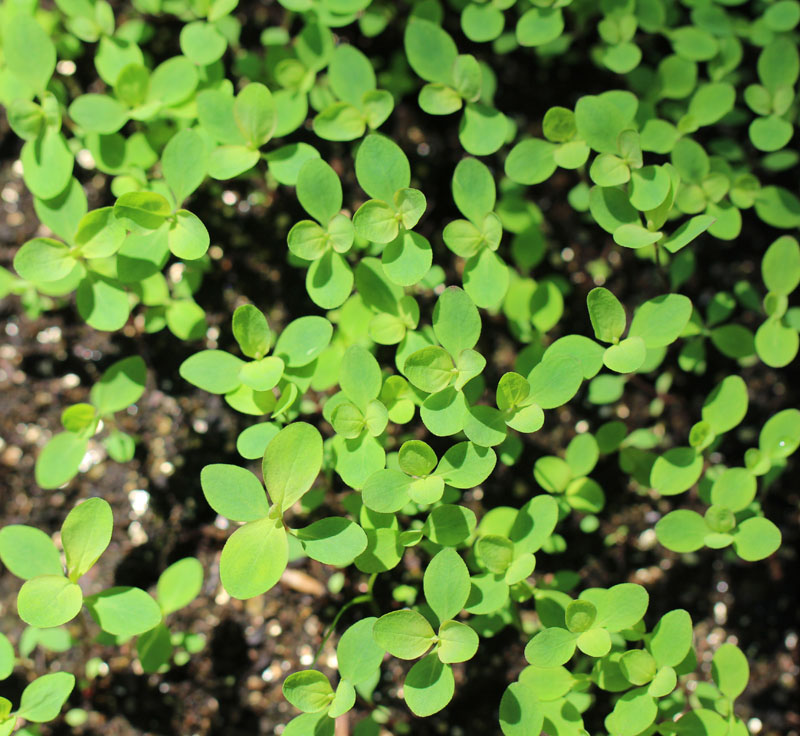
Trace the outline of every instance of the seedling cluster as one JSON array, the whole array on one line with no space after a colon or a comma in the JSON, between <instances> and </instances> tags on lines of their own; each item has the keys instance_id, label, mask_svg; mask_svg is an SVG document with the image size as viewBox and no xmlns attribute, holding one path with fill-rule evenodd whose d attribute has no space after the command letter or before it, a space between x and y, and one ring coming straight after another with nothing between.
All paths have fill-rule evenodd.
<instances>
[{"instance_id":1,"label":"seedling cluster","mask_svg":"<svg viewBox=\"0 0 800 736\"><path fill-rule=\"evenodd\" d=\"M236 462L206 464L198 480L207 503L230 531L218 555L218 579L228 596L245 600L275 589L290 562L310 558L366 584L331 623L337 666L291 672L281 686L294 711L284 736L329 736L353 708L360 719L353 734L374 734L393 712L401 734L447 708L483 650L491 652L501 631L514 630L525 652L495 709L504 736L576 736L601 727L611 736L739 736L748 732L735 704L750 678L747 658L732 642L715 648L709 679L700 674L691 611L652 603L646 586L624 579L595 588L557 557L608 523L607 506L646 502L656 511L655 538L676 569L714 559L733 565L759 562L779 552L782 520L766 518L764 501L800 446L800 411L790 406L765 414L742 374L787 378L799 351L800 201L792 190L800 158L792 143L797 109L799 3L794 0L447 0L279 0L258 8L232 0L137 0L114 8L104 0L56 0L55 5L5 0L0 7L0 101L19 144L22 175L42 227L0 272L0 296L17 295L30 319L65 310L98 331L117 332L128 356L106 367L84 402L69 406L36 459L35 482L42 489L74 488L88 449L99 446L118 464L134 460L138 438L120 428L119 415L148 395L159 359L138 349L148 335L167 330L183 359L174 381L220 397L240 425ZM168 617L217 585L216 574L189 556L164 569L153 592L125 585L100 588L90 572L117 535L101 481L66 514L58 534L15 522L0 528L0 562L22 581L15 606L25 631L0 633L0 681L39 645L54 654L72 647L76 618L108 644L132 642L144 673L159 673L203 650L203 639L168 628ZM211 346L203 293L228 245L205 213L223 182L264 204L291 202L247 248L267 250L286 278L305 286L300 313L275 310L268 287L240 296ZM0 736L57 718L76 685L73 673L37 673L16 703L0 696ZM537 88L510 84L503 65L522 58L525 70L576 71L566 87L547 90L559 104L502 108ZM735 249L762 270L718 286L706 264L728 261ZM391 658L410 662L389 708L376 700ZM569 261L588 239L606 246L582 267L589 279L570 278ZM651 400L633 416L615 411L644 384ZM667 403L682 402L690 425L670 426ZM579 233L568 249L551 224L559 217ZM86 184L97 174L108 184L90 207ZM412 145L414 130L446 131ZM587 418L574 427L563 424L571 411ZM714 389L694 400L700 377ZM432 144L445 162L427 163ZM555 196L561 213L540 203Z\"/></svg>"}]
</instances>

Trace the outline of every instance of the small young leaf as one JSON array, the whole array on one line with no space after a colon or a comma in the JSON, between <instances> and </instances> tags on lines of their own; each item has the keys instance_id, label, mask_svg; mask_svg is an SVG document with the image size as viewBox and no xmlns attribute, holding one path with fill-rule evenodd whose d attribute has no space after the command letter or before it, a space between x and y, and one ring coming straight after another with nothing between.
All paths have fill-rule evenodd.
<instances>
[{"instance_id":1,"label":"small young leaf","mask_svg":"<svg viewBox=\"0 0 800 736\"><path fill-rule=\"evenodd\" d=\"M443 622L439 629L439 643L436 652L441 662L446 664L466 661L472 658L477 651L479 644L478 634L469 625L453 620L448 620Z\"/></svg>"},{"instance_id":2,"label":"small young leaf","mask_svg":"<svg viewBox=\"0 0 800 736\"><path fill-rule=\"evenodd\" d=\"M98 594L86 598L85 602L92 616L101 628L107 633L126 638L140 634L153 628L162 621L162 612L155 600L140 588L122 586L109 588Z\"/></svg>"},{"instance_id":3,"label":"small young leaf","mask_svg":"<svg viewBox=\"0 0 800 736\"><path fill-rule=\"evenodd\" d=\"M385 650L394 656L403 659L415 659L423 655L433 643L434 631L426 619L416 611L408 610L399 610L381 616L376 622L373 629L373 634L376 642Z\"/></svg>"},{"instance_id":4,"label":"small young leaf","mask_svg":"<svg viewBox=\"0 0 800 736\"><path fill-rule=\"evenodd\" d=\"M554 667L566 663L572 656L575 650L578 635L564 629L555 627L545 629L536 635L530 640L525 649L525 657L529 663L541 667Z\"/></svg>"},{"instance_id":5,"label":"small young leaf","mask_svg":"<svg viewBox=\"0 0 800 736\"><path fill-rule=\"evenodd\" d=\"M210 506L218 513L234 521L254 521L265 518L268 514L269 507L263 486L256 476L247 469L227 464L211 464L204 467L201 472L201 484L204 495Z\"/></svg>"},{"instance_id":6,"label":"small young leaf","mask_svg":"<svg viewBox=\"0 0 800 736\"><path fill-rule=\"evenodd\" d=\"M265 452L263 463L263 474L267 490L273 503L284 513L309 490L319 473L322 466L322 439L318 430L305 422L294 422L283 429L271 440Z\"/></svg>"},{"instance_id":7,"label":"small young leaf","mask_svg":"<svg viewBox=\"0 0 800 736\"><path fill-rule=\"evenodd\" d=\"M24 689L20 701L20 706L14 715L35 723L44 723L55 719L74 688L76 678L72 674L61 672L47 674L37 678Z\"/></svg>"},{"instance_id":8,"label":"small young leaf","mask_svg":"<svg viewBox=\"0 0 800 736\"><path fill-rule=\"evenodd\" d=\"M306 671L292 673L285 681L283 685L283 694L291 704L306 713L315 713L327 709L334 697L334 691L327 677L322 673L316 670L304 670Z\"/></svg>"},{"instance_id":9,"label":"small young leaf","mask_svg":"<svg viewBox=\"0 0 800 736\"><path fill-rule=\"evenodd\" d=\"M469 571L459 554L451 548L444 548L435 555L427 566L423 578L423 585L426 601L441 622L455 618L465 605L470 591Z\"/></svg>"},{"instance_id":10,"label":"small young leaf","mask_svg":"<svg viewBox=\"0 0 800 736\"><path fill-rule=\"evenodd\" d=\"M732 644L726 642L715 652L712 661L712 677L722 693L732 700L738 697L746 688L749 678L749 666L746 658L739 648Z\"/></svg>"},{"instance_id":11,"label":"small young leaf","mask_svg":"<svg viewBox=\"0 0 800 736\"><path fill-rule=\"evenodd\" d=\"M342 677L352 684L357 685L371 677L379 668L384 656L385 652L376 642L373 636L373 626L378 619L374 617L368 617L358 621L349 627L342 635L338 642L336 651L339 671Z\"/></svg>"},{"instance_id":12,"label":"small young leaf","mask_svg":"<svg viewBox=\"0 0 800 736\"><path fill-rule=\"evenodd\" d=\"M590 291L587 297L587 306L596 338L604 342L616 342L624 332L626 325L626 318L624 308L614 295L608 290L602 287L596 287Z\"/></svg>"},{"instance_id":13,"label":"small young leaf","mask_svg":"<svg viewBox=\"0 0 800 736\"><path fill-rule=\"evenodd\" d=\"M164 616L185 607L200 594L203 582L203 567L195 557L187 557L177 561L169 566L159 577L157 584L157 599Z\"/></svg>"},{"instance_id":14,"label":"small young leaf","mask_svg":"<svg viewBox=\"0 0 800 736\"><path fill-rule=\"evenodd\" d=\"M260 359L265 356L271 347L272 335L266 318L259 308L249 304L239 306L234 312L232 322L232 328L234 336L241 350L247 357Z\"/></svg>"},{"instance_id":15,"label":"small young leaf","mask_svg":"<svg viewBox=\"0 0 800 736\"><path fill-rule=\"evenodd\" d=\"M61 528L61 537L66 556L68 577L74 582L88 571L95 563L110 543L113 527L113 516L110 505L102 498L91 498L71 509Z\"/></svg>"},{"instance_id":16,"label":"small young leaf","mask_svg":"<svg viewBox=\"0 0 800 736\"><path fill-rule=\"evenodd\" d=\"M27 580L43 575L63 575L63 571L59 552L49 536L38 528L22 525L8 525L0 529L0 560L12 574L22 579Z\"/></svg>"},{"instance_id":17,"label":"small young leaf","mask_svg":"<svg viewBox=\"0 0 800 736\"><path fill-rule=\"evenodd\" d=\"M59 626L71 620L80 612L84 599L80 587L62 575L49 574L38 576L27 581L20 590L17 601L18 614L26 624L40 628Z\"/></svg>"},{"instance_id":18,"label":"small young leaf","mask_svg":"<svg viewBox=\"0 0 800 736\"><path fill-rule=\"evenodd\" d=\"M288 544L286 532L281 525L274 520L267 518L245 524L233 533L224 546L220 560L220 579L225 590L233 597L244 600L264 593L277 583L284 571L288 562Z\"/></svg>"},{"instance_id":19,"label":"small young leaf","mask_svg":"<svg viewBox=\"0 0 800 736\"><path fill-rule=\"evenodd\" d=\"M403 692L404 699L412 712L419 717L426 717L443 709L452 699L454 692L454 679L451 668L447 664L443 664L435 653L432 653L415 664L409 671L404 681Z\"/></svg>"}]
</instances>

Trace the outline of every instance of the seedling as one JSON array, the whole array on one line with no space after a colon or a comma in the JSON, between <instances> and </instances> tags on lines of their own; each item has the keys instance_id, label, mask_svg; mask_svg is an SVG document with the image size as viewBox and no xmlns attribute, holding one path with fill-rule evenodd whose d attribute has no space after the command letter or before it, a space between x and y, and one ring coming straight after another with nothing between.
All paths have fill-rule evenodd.
<instances>
[{"instance_id":1,"label":"seedling","mask_svg":"<svg viewBox=\"0 0 800 736\"><path fill-rule=\"evenodd\" d=\"M657 541L679 555L738 565L780 554L781 529L770 519L769 493L800 444L800 411L778 406L761 427L752 406L768 386L778 401L798 352L800 260L800 199L783 185L796 174L797 1L754 4L545 0L388 3L377 0L278 0L286 21L274 26L274 3L255 49L236 0L163 4L138 0L119 17L106 2L3 3L0 98L20 147L21 174L42 227L15 251L12 271L0 270L0 296L18 296L28 316L69 309L92 328L131 341L82 402L64 409L62 426L35 459L35 483L67 494L96 439L119 464L133 460L136 441L116 418L145 396L148 369L158 368L159 389L180 378L249 420L235 442L242 461L208 464L199 475L204 499L232 530L219 553L219 578L228 595L242 600L261 595L278 586L290 561L306 558L340 569L327 583L332 596L367 581L329 622L312 667L286 676L282 692L301 714L284 726L286 735L333 736L337 717L372 708L353 733L369 733L444 710L474 670L470 660L506 628L518 636L528 663L497 704L504 736L584 733L584 711L599 710L610 735L745 733L734 706L750 675L743 652L726 642L713 653L710 681L682 687L697 669L690 612L677 608L652 621L645 587L620 580L595 589L557 561L578 528L613 547L627 532L613 529L606 504L651 504ZM23 582L15 606L26 627L18 640L0 633L0 680L41 646L54 656L76 644L69 624L86 609L109 646L133 639L142 670L157 675L203 648L202 635L170 629L171 614L196 615L205 575L199 560L186 556L163 570L153 595L131 586L97 590L87 573L107 549L115 522L103 498L75 499L57 537L22 523L0 528L0 561ZM278 304L268 282L256 293L224 293L233 321L216 320L207 274L240 265L243 250L303 290ZM75 685L71 673L30 673L18 708L0 698L0 736L13 732L19 718L38 723L56 718ZM181 355L179 376L163 376L159 354L144 360L147 335L165 330ZM408 661L400 698L374 698L390 657ZM535 81L540 112L513 83L520 59ZM337 676L317 663L325 645L336 636ZM237 217L257 207L259 229L239 238ZM615 82L588 90L583 83L590 63ZM358 605L358 616L340 633L342 613ZM100 674L101 659L88 658L86 678ZM695 398L699 375L715 389ZM66 721L77 726L86 713L74 708Z\"/></svg>"}]
</instances>

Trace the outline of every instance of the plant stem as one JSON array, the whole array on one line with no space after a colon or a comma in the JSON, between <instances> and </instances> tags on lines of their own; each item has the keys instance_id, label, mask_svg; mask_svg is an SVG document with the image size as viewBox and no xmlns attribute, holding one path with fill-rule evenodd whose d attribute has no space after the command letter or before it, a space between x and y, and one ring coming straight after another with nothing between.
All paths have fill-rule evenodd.
<instances>
[{"instance_id":1,"label":"plant stem","mask_svg":"<svg viewBox=\"0 0 800 736\"><path fill-rule=\"evenodd\" d=\"M358 596L342 606L327 629L315 654L311 667L315 665L324 647L344 613L352 607L359 604L373 601L373 588L377 575L375 572L369 578L367 593Z\"/></svg>"}]
</instances>

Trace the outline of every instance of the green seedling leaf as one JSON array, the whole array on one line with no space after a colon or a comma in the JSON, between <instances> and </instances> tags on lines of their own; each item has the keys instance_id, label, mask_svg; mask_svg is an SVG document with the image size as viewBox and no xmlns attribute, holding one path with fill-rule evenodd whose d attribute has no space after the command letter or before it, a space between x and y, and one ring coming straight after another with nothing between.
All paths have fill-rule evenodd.
<instances>
[{"instance_id":1,"label":"green seedling leaf","mask_svg":"<svg viewBox=\"0 0 800 736\"><path fill-rule=\"evenodd\" d=\"M683 609L676 609L663 615L654 629L648 647L656 662L659 667L674 667L680 664L688 654L692 646L692 623L690 615Z\"/></svg>"},{"instance_id":2,"label":"green seedling leaf","mask_svg":"<svg viewBox=\"0 0 800 736\"><path fill-rule=\"evenodd\" d=\"M570 357L545 357L531 372L527 379L531 388L530 397L540 408L545 409L555 408L564 404L576 394L583 380L583 370L580 362Z\"/></svg>"},{"instance_id":3,"label":"green seedling leaf","mask_svg":"<svg viewBox=\"0 0 800 736\"><path fill-rule=\"evenodd\" d=\"M233 104L233 114L235 122L243 138L253 148L259 148L271 139L276 126L276 107L272 94L265 85L255 82L251 82L238 93Z\"/></svg>"},{"instance_id":4,"label":"green seedling leaf","mask_svg":"<svg viewBox=\"0 0 800 736\"><path fill-rule=\"evenodd\" d=\"M647 652L643 650L631 650L623 654L620 660L620 668L624 676L634 685L644 685L652 681L656 674L656 663L653 657Z\"/></svg>"},{"instance_id":5,"label":"green seedling leaf","mask_svg":"<svg viewBox=\"0 0 800 736\"><path fill-rule=\"evenodd\" d=\"M617 702L612 712L606 720L606 726L614 733L624 736L633 736L640 733L653 723L656 718L658 710L655 700L648 692L646 688L638 688L623 694Z\"/></svg>"},{"instance_id":6,"label":"green seedling leaf","mask_svg":"<svg viewBox=\"0 0 800 736\"><path fill-rule=\"evenodd\" d=\"M480 316L473 302L467 293L457 287L449 287L442 294L437 301L433 314L433 329L437 339L444 348L455 358L464 350L474 348L480 336L481 328L481 321Z\"/></svg>"},{"instance_id":7,"label":"green seedling leaf","mask_svg":"<svg viewBox=\"0 0 800 736\"><path fill-rule=\"evenodd\" d=\"M607 348L603 357L603 362L609 369L619 373L632 373L639 369L644 363L647 356L647 351L644 341L641 337L634 336L625 339L618 343Z\"/></svg>"},{"instance_id":8,"label":"green seedling leaf","mask_svg":"<svg viewBox=\"0 0 800 736\"><path fill-rule=\"evenodd\" d=\"M112 134L120 130L128 120L128 111L125 105L110 96L92 93L82 95L76 98L69 107L69 115L78 127L89 133Z\"/></svg>"},{"instance_id":9,"label":"green seedling leaf","mask_svg":"<svg viewBox=\"0 0 800 736\"><path fill-rule=\"evenodd\" d=\"M190 383L210 393L217 394L224 394L232 391L240 386L239 372L244 363L241 359L222 350L204 350L190 357L181 364L179 370L180 376Z\"/></svg>"},{"instance_id":10,"label":"green seedling leaf","mask_svg":"<svg viewBox=\"0 0 800 736\"><path fill-rule=\"evenodd\" d=\"M431 646L434 642L434 631L428 622L421 614L411 610L400 610L383 615L374 624L373 633L375 640L384 650L401 659L415 659L423 655Z\"/></svg>"},{"instance_id":11,"label":"green seedling leaf","mask_svg":"<svg viewBox=\"0 0 800 736\"><path fill-rule=\"evenodd\" d=\"M554 667L566 663L572 656L575 650L578 635L564 629L555 627L546 629L537 634L530 640L525 649L525 658L529 663L539 667Z\"/></svg>"},{"instance_id":12,"label":"green seedling leaf","mask_svg":"<svg viewBox=\"0 0 800 736\"><path fill-rule=\"evenodd\" d=\"M305 713L316 713L324 710L330 705L334 698L334 691L327 677L322 673L316 670L307 670L300 672L292 673L285 681L283 685L283 694L290 703Z\"/></svg>"},{"instance_id":13,"label":"green seedling leaf","mask_svg":"<svg viewBox=\"0 0 800 736\"><path fill-rule=\"evenodd\" d=\"M217 513L234 521L248 522L265 518L269 512L269 506L263 486L256 476L244 468L226 464L212 464L204 467L201 472L201 484L204 495L208 503Z\"/></svg>"},{"instance_id":14,"label":"green seedling leaf","mask_svg":"<svg viewBox=\"0 0 800 736\"><path fill-rule=\"evenodd\" d=\"M15 655L13 646L4 634L0 634L0 681L7 679L13 672L15 661ZM0 706L0 713L2 709Z\"/></svg>"},{"instance_id":15,"label":"green seedling leaf","mask_svg":"<svg viewBox=\"0 0 800 736\"><path fill-rule=\"evenodd\" d=\"M36 238L25 243L19 250L14 258L14 267L21 278L36 283L49 283L66 277L75 267L77 263L68 246L58 241L48 238Z\"/></svg>"},{"instance_id":16,"label":"green seedling leaf","mask_svg":"<svg viewBox=\"0 0 800 736\"><path fill-rule=\"evenodd\" d=\"M210 237L201 220L195 215L184 209L179 209L175 214L175 219L170 225L168 233L168 242L169 248L173 255L184 260L197 260L206 254L210 244Z\"/></svg>"},{"instance_id":17,"label":"green seedling leaf","mask_svg":"<svg viewBox=\"0 0 800 736\"><path fill-rule=\"evenodd\" d=\"M447 664L442 663L438 656L434 652L418 662L411 668L406 676L403 689L404 698L411 711L419 717L425 717L433 714L444 708L453 697L455 685L452 670Z\"/></svg>"},{"instance_id":18,"label":"green seedling leaf","mask_svg":"<svg viewBox=\"0 0 800 736\"><path fill-rule=\"evenodd\" d=\"M154 599L144 591L135 587L120 586L107 589L98 594L86 598L85 603L95 621L107 633L124 638L132 637L150 630L162 621L162 611Z\"/></svg>"},{"instance_id":19,"label":"green seedling leaf","mask_svg":"<svg viewBox=\"0 0 800 736\"><path fill-rule=\"evenodd\" d=\"M234 336L243 354L250 358L261 359L268 353L272 342L272 335L266 317L258 308L252 305L242 305L234 311L232 322L232 328Z\"/></svg>"},{"instance_id":20,"label":"green seedling leaf","mask_svg":"<svg viewBox=\"0 0 800 736\"><path fill-rule=\"evenodd\" d=\"M57 434L45 445L36 461L35 470L35 476L37 484L44 489L55 489L72 479L76 475L88 449L88 439L79 436L70 432L63 432Z\"/></svg>"},{"instance_id":21,"label":"green seedling leaf","mask_svg":"<svg viewBox=\"0 0 800 736\"><path fill-rule=\"evenodd\" d=\"M732 644L726 643L721 646L714 654L712 661L712 677L723 695L733 700L743 692L748 683L750 672L748 663L746 658L739 648Z\"/></svg>"},{"instance_id":22,"label":"green seedling leaf","mask_svg":"<svg viewBox=\"0 0 800 736\"><path fill-rule=\"evenodd\" d=\"M641 620L648 607L649 596L645 588L640 585L629 583L622 583L609 588L596 604L598 608L598 614L596 626L601 626L611 633L631 628Z\"/></svg>"},{"instance_id":23,"label":"green seedling leaf","mask_svg":"<svg viewBox=\"0 0 800 736\"><path fill-rule=\"evenodd\" d=\"M663 495L676 495L682 493L692 487L700 477L703 467L703 457L692 448L680 447L671 449L655 460L650 475L650 485Z\"/></svg>"},{"instance_id":24,"label":"green seedling leaf","mask_svg":"<svg viewBox=\"0 0 800 736\"><path fill-rule=\"evenodd\" d=\"M410 440L402 444L398 454L398 462L401 469L409 475L422 477L431 473L436 466L437 462L437 456L427 443L417 440Z\"/></svg>"},{"instance_id":25,"label":"green seedling leaf","mask_svg":"<svg viewBox=\"0 0 800 736\"><path fill-rule=\"evenodd\" d=\"M579 600L575 600L570 602L565 611L565 621L567 629L571 632L576 633L582 633L591 629L594 624L597 617L597 610L594 604L589 601Z\"/></svg>"},{"instance_id":26,"label":"green seedling leaf","mask_svg":"<svg viewBox=\"0 0 800 736\"><path fill-rule=\"evenodd\" d=\"M767 558L779 548L781 541L781 532L775 524L761 516L744 520L734 532L733 545L736 552L741 558L747 561L755 561Z\"/></svg>"},{"instance_id":27,"label":"green seedling leaf","mask_svg":"<svg viewBox=\"0 0 800 736\"><path fill-rule=\"evenodd\" d=\"M452 184L453 197L458 208L466 218L477 225L482 222L486 215L494 210L496 199L496 192L494 180L491 173L486 165L476 159L467 157L461 160L456 167L453 175Z\"/></svg>"},{"instance_id":28,"label":"green seedling leaf","mask_svg":"<svg viewBox=\"0 0 800 736\"><path fill-rule=\"evenodd\" d=\"M592 657L598 658L606 656L610 651L612 642L609 634L607 630L602 628L595 628L586 631L578 635L576 642L578 649L585 654Z\"/></svg>"},{"instance_id":29,"label":"green seedling leaf","mask_svg":"<svg viewBox=\"0 0 800 736\"><path fill-rule=\"evenodd\" d=\"M121 224L129 230L136 232L156 230L163 224L171 213L171 209L167 200L160 194L142 191L122 194L114 204L114 216Z\"/></svg>"},{"instance_id":30,"label":"green seedling leaf","mask_svg":"<svg viewBox=\"0 0 800 736\"><path fill-rule=\"evenodd\" d=\"M339 178L332 168L320 158L312 158L304 163L297 174L297 193L298 199L305 210L321 224L325 225L342 209L342 190Z\"/></svg>"},{"instance_id":31,"label":"green seedling leaf","mask_svg":"<svg viewBox=\"0 0 800 736\"><path fill-rule=\"evenodd\" d=\"M602 287L596 287L590 291L587 297L587 305L595 336L599 340L610 343L615 342L621 337L625 329L627 322L624 309L621 304L611 292Z\"/></svg>"},{"instance_id":32,"label":"green seedling leaf","mask_svg":"<svg viewBox=\"0 0 800 736\"><path fill-rule=\"evenodd\" d=\"M782 236L772 243L763 256L761 264L761 271L764 284L770 292L780 295L790 295L800 283L800 246L795 238L788 236Z\"/></svg>"},{"instance_id":33,"label":"green seedling leaf","mask_svg":"<svg viewBox=\"0 0 800 736\"><path fill-rule=\"evenodd\" d=\"M179 132L168 141L161 156L162 170L163 175L178 205L179 205L201 185L207 173L207 154L206 145L202 137L195 129L188 128Z\"/></svg>"},{"instance_id":34,"label":"green seedling leaf","mask_svg":"<svg viewBox=\"0 0 800 736\"><path fill-rule=\"evenodd\" d=\"M174 650L169 629L162 623L139 636L136 642L136 651L143 670L147 673L154 673L169 663Z\"/></svg>"},{"instance_id":35,"label":"green seedling leaf","mask_svg":"<svg viewBox=\"0 0 800 736\"><path fill-rule=\"evenodd\" d=\"M738 376L729 376L716 386L704 403L702 410L702 417L704 421L708 422L713 432L717 435L729 431L740 424L746 414L748 407L748 398L747 387L743 379Z\"/></svg>"},{"instance_id":36,"label":"green seedling leaf","mask_svg":"<svg viewBox=\"0 0 800 736\"><path fill-rule=\"evenodd\" d=\"M297 368L308 365L322 353L330 342L333 332L333 328L330 322L322 317L314 316L306 316L295 320L286 327L278 338L273 353L283 359L289 368Z\"/></svg>"},{"instance_id":37,"label":"green seedling leaf","mask_svg":"<svg viewBox=\"0 0 800 736\"><path fill-rule=\"evenodd\" d=\"M220 579L226 591L233 597L244 600L264 593L277 583L284 571L288 562L288 544L286 532L281 524L276 520L266 518L248 523L236 530L226 542L220 560Z\"/></svg>"},{"instance_id":38,"label":"green seedling leaf","mask_svg":"<svg viewBox=\"0 0 800 736\"><path fill-rule=\"evenodd\" d=\"M441 622L454 618L458 615L466 603L470 590L469 571L458 553L451 548L444 548L436 554L426 568L423 578L423 585L426 601Z\"/></svg>"},{"instance_id":39,"label":"green seedling leaf","mask_svg":"<svg viewBox=\"0 0 800 736\"><path fill-rule=\"evenodd\" d=\"M457 621L449 620L443 622L438 632L439 642L436 652L441 662L447 664L467 661L473 657L478 650L479 642L478 634L468 625Z\"/></svg>"},{"instance_id":40,"label":"green seedling leaf","mask_svg":"<svg viewBox=\"0 0 800 736\"><path fill-rule=\"evenodd\" d=\"M723 506L735 512L745 509L755 498L757 490L757 480L746 468L727 468L715 479L711 488L711 502L716 505Z\"/></svg>"},{"instance_id":41,"label":"green seedling leaf","mask_svg":"<svg viewBox=\"0 0 800 736\"><path fill-rule=\"evenodd\" d=\"M296 534L308 556L320 562L340 567L344 567L350 564L366 550L368 542L366 534L359 525L349 520L338 517L331 517L317 521L303 529L297 530Z\"/></svg>"},{"instance_id":42,"label":"green seedling leaf","mask_svg":"<svg viewBox=\"0 0 800 736\"><path fill-rule=\"evenodd\" d=\"M56 672L47 674L37 678L24 689L20 699L20 706L14 715L34 723L45 723L56 718L73 690L75 683L74 675L62 672Z\"/></svg>"},{"instance_id":43,"label":"green seedling leaf","mask_svg":"<svg viewBox=\"0 0 800 736\"><path fill-rule=\"evenodd\" d=\"M43 575L63 575L63 571L59 552L49 536L39 529L23 525L8 525L0 529L0 560L11 573L24 580L28 580Z\"/></svg>"},{"instance_id":44,"label":"green seedling leaf","mask_svg":"<svg viewBox=\"0 0 800 736\"><path fill-rule=\"evenodd\" d=\"M450 356L445 350L437 346L427 346L411 354L405 361L404 372L409 381L416 387L425 392L433 394L444 390L452 383L455 377L456 369Z\"/></svg>"},{"instance_id":45,"label":"green seedling leaf","mask_svg":"<svg viewBox=\"0 0 800 736\"><path fill-rule=\"evenodd\" d=\"M374 617L368 617L358 621L347 629L342 635L336 649L339 673L342 677L354 685L358 685L374 675L378 670L385 654L384 650L378 645L373 636L373 627L378 619Z\"/></svg>"},{"instance_id":46,"label":"green seedling leaf","mask_svg":"<svg viewBox=\"0 0 800 736\"><path fill-rule=\"evenodd\" d=\"M213 24L198 20L183 26L179 36L180 48L184 55L197 65L203 67L214 63L223 56L227 47L227 42L225 38Z\"/></svg>"},{"instance_id":47,"label":"green seedling leaf","mask_svg":"<svg viewBox=\"0 0 800 736\"><path fill-rule=\"evenodd\" d=\"M370 197L387 202L393 201L395 192L410 185L410 167L407 158L397 144L382 135L373 134L366 137L359 147L355 162L356 176L361 187Z\"/></svg>"},{"instance_id":48,"label":"green seedling leaf","mask_svg":"<svg viewBox=\"0 0 800 736\"><path fill-rule=\"evenodd\" d=\"M9 14L4 25L4 58L10 72L38 93L43 92L55 70L57 57L55 47L49 36L32 16L24 12Z\"/></svg>"},{"instance_id":49,"label":"green seedling leaf","mask_svg":"<svg viewBox=\"0 0 800 736\"><path fill-rule=\"evenodd\" d=\"M20 590L17 601L19 617L28 624L40 628L47 628L64 624L71 620L79 613L83 603L83 595L80 588L61 574L49 574L38 576L27 581Z\"/></svg>"},{"instance_id":50,"label":"green seedling leaf","mask_svg":"<svg viewBox=\"0 0 800 736\"><path fill-rule=\"evenodd\" d=\"M504 692L500 704L499 717L501 729L504 736L524 736L530 733L540 733L544 724L544 716L539 703L538 692L520 682L514 682Z\"/></svg>"},{"instance_id":51,"label":"green seedling leaf","mask_svg":"<svg viewBox=\"0 0 800 736\"><path fill-rule=\"evenodd\" d=\"M658 540L667 548L680 553L689 553L702 548L705 544L705 538L709 530L702 516L694 511L683 509L670 512L657 523L655 529Z\"/></svg>"},{"instance_id":52,"label":"green seedling leaf","mask_svg":"<svg viewBox=\"0 0 800 736\"><path fill-rule=\"evenodd\" d=\"M448 86L451 82L451 70L456 60L458 53L457 47L448 33L435 23L423 18L415 17L405 26L404 43L405 52L408 62L416 74L426 81L443 83Z\"/></svg>"},{"instance_id":53,"label":"green seedling leaf","mask_svg":"<svg viewBox=\"0 0 800 736\"><path fill-rule=\"evenodd\" d=\"M263 463L263 473L266 487L272 501L282 513L288 509L308 491L317 477L322 466L322 439L317 429L306 423L295 422L282 429L270 442L265 452Z\"/></svg>"},{"instance_id":54,"label":"green seedling leaf","mask_svg":"<svg viewBox=\"0 0 800 736\"><path fill-rule=\"evenodd\" d=\"M61 528L61 537L66 556L67 570L70 581L75 582L93 566L110 542L113 529L113 516L110 505L104 500L99 498L91 498L73 508L67 516Z\"/></svg>"},{"instance_id":55,"label":"green seedling leaf","mask_svg":"<svg viewBox=\"0 0 800 736\"><path fill-rule=\"evenodd\" d=\"M159 577L157 584L157 600L164 616L183 608L193 601L201 591L203 583L203 567L195 557L186 557L170 565Z\"/></svg>"},{"instance_id":56,"label":"green seedling leaf","mask_svg":"<svg viewBox=\"0 0 800 736\"><path fill-rule=\"evenodd\" d=\"M456 547L467 539L475 529L477 523L474 513L469 509L461 506L450 504L444 504L433 509L425 523L423 530L426 536L434 543L450 547Z\"/></svg>"},{"instance_id":57,"label":"green seedling leaf","mask_svg":"<svg viewBox=\"0 0 800 736\"><path fill-rule=\"evenodd\" d=\"M90 398L100 416L112 414L127 408L137 402L144 392L147 372L145 364L142 358L138 356L133 356L116 362L108 370L104 372L99 381L93 385L90 394Z\"/></svg>"}]
</instances>

